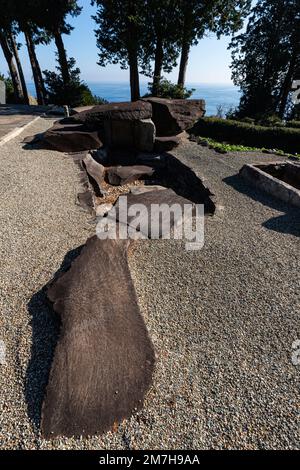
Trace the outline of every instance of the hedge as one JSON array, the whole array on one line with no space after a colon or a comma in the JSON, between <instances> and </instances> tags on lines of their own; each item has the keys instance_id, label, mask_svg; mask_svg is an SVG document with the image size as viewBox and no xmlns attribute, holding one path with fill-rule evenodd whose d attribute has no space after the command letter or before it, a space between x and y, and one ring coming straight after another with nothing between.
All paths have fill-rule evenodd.
<instances>
[{"instance_id":1,"label":"hedge","mask_svg":"<svg viewBox=\"0 0 300 470\"><path fill-rule=\"evenodd\" d=\"M291 128L300 129L300 121L295 120L291 120L286 123L286 127L289 128Z\"/></svg>"},{"instance_id":2,"label":"hedge","mask_svg":"<svg viewBox=\"0 0 300 470\"><path fill-rule=\"evenodd\" d=\"M256 147L272 149L280 149L290 153L300 153L300 129L295 128L275 127L265 127L237 121L217 118L201 118L193 127L190 131L192 134L204 137L210 137L218 141L244 145L251 147Z\"/></svg>"}]
</instances>

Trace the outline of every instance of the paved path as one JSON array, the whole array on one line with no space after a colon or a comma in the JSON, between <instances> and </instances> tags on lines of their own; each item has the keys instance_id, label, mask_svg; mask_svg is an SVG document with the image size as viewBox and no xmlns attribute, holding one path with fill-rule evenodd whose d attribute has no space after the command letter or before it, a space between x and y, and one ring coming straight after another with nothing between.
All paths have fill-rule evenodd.
<instances>
[{"instance_id":1,"label":"paved path","mask_svg":"<svg viewBox=\"0 0 300 470\"><path fill-rule=\"evenodd\" d=\"M0 243L0 338L7 345L6 365L0 365L0 448L108 449L145 448L155 449L186 448L299 448L299 367L292 365L291 358L293 341L300 339L299 320L299 233L299 212L254 191L235 176L244 161L271 160L271 156L222 156L193 144L188 144L177 151L178 156L206 178L206 183L215 194L216 203L220 206L216 215L206 219L205 246L200 252L186 252L181 241L144 241L137 245L130 262L141 308L156 349L157 363L154 380L143 410L111 432L88 439L58 439L47 441L41 439L37 425L44 387L58 331L51 310L47 307L43 287L60 267L66 254L84 242L94 229L89 223L89 217L74 204L78 186L78 171L70 158L57 152L37 150L24 150L19 142L22 136L0 147L0 203L1 238ZM41 119L25 131L29 134L41 132L51 123Z\"/></svg>"},{"instance_id":2,"label":"paved path","mask_svg":"<svg viewBox=\"0 0 300 470\"><path fill-rule=\"evenodd\" d=\"M41 106L17 105L0 105L0 144L8 138L14 137L27 125L39 116L49 109L49 108Z\"/></svg>"}]
</instances>

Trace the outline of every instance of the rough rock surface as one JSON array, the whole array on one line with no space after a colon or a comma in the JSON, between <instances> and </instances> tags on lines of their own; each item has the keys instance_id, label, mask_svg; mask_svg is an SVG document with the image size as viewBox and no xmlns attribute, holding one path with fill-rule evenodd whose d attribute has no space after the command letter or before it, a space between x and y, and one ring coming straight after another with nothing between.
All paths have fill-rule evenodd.
<instances>
[{"instance_id":1,"label":"rough rock surface","mask_svg":"<svg viewBox=\"0 0 300 470\"><path fill-rule=\"evenodd\" d=\"M176 135L189 128L200 118L205 114L205 100L192 100L178 99L174 100L152 97L148 98L143 99L152 105L152 119L155 125L157 136L171 136Z\"/></svg>"},{"instance_id":2,"label":"rough rock surface","mask_svg":"<svg viewBox=\"0 0 300 470\"><path fill-rule=\"evenodd\" d=\"M102 147L102 143L112 149L134 149L138 151L153 151L155 135L155 126L151 119L152 113L152 109L151 104L143 101L132 102L112 103L105 105L100 105L80 112L69 118L63 119L47 132L44 137L44 143L49 144L54 148L65 152L95 149Z\"/></svg>"},{"instance_id":3,"label":"rough rock surface","mask_svg":"<svg viewBox=\"0 0 300 470\"><path fill-rule=\"evenodd\" d=\"M166 152L171 150L178 146L182 141L185 136L186 138L186 133L184 132L182 133L174 136L162 137L157 137L155 138L154 147L154 151L157 152Z\"/></svg>"},{"instance_id":4,"label":"rough rock surface","mask_svg":"<svg viewBox=\"0 0 300 470\"><path fill-rule=\"evenodd\" d=\"M127 195L127 224L136 230L140 230L143 234L149 238L160 238L164 235L169 234L171 229L182 223L182 217L171 211L170 219L162 217L157 220L152 212L154 205L160 205L164 204L168 206L177 205L183 210L185 204L190 204L192 202L178 195L172 189L167 189L163 190L156 190L148 191L137 194L131 193ZM138 215L140 223L139 227L137 227L135 222L136 216L128 213L131 206L136 204L144 206L147 210L145 213ZM123 218L124 214L120 212L121 205L119 199L115 205L116 217L118 221L124 222ZM108 213L108 217L111 218L111 213Z\"/></svg>"},{"instance_id":5,"label":"rough rock surface","mask_svg":"<svg viewBox=\"0 0 300 470\"><path fill-rule=\"evenodd\" d=\"M54 304L54 309L61 317L62 326L58 343L56 348L42 411L42 433L46 437L81 435L90 435L107 430L115 423L130 415L133 410L142 406L144 396L150 384L154 363L154 353L151 341L140 313L127 261L127 251L129 242L125 240L99 240L96 236L89 239L78 258L73 263L69 271L58 278L48 290L48 297Z\"/></svg>"},{"instance_id":6,"label":"rough rock surface","mask_svg":"<svg viewBox=\"0 0 300 470\"><path fill-rule=\"evenodd\" d=\"M84 158L83 159L83 163L87 172L93 179L97 184L100 191L101 193L101 185L104 179L105 169L105 167L96 161L90 154L86 154Z\"/></svg>"},{"instance_id":7,"label":"rough rock surface","mask_svg":"<svg viewBox=\"0 0 300 470\"><path fill-rule=\"evenodd\" d=\"M87 125L92 130L96 130L103 126L105 121L110 120L121 121L149 119L152 115L152 108L150 103L141 100L134 102L129 102L111 103L103 105L98 105L86 111L79 113L72 117L72 122L79 122Z\"/></svg>"},{"instance_id":8,"label":"rough rock surface","mask_svg":"<svg viewBox=\"0 0 300 470\"><path fill-rule=\"evenodd\" d=\"M153 150L155 135L155 126L151 119L147 119L135 120L131 119L125 120L121 120L109 119L104 122L103 140L108 147L114 149L125 149L123 148L135 149L138 151L147 151L151 152Z\"/></svg>"},{"instance_id":9,"label":"rough rock surface","mask_svg":"<svg viewBox=\"0 0 300 470\"><path fill-rule=\"evenodd\" d=\"M107 179L110 184L115 185L124 185L132 182L146 176L153 176L154 170L152 167L144 165L134 165L132 166L117 166L111 167L106 170Z\"/></svg>"},{"instance_id":10,"label":"rough rock surface","mask_svg":"<svg viewBox=\"0 0 300 470\"><path fill-rule=\"evenodd\" d=\"M56 150L63 152L76 152L93 149L97 149L102 146L98 131L89 131L84 125L76 124L65 124L63 119L61 122L55 123L53 127L46 131L43 137L44 143Z\"/></svg>"}]
</instances>

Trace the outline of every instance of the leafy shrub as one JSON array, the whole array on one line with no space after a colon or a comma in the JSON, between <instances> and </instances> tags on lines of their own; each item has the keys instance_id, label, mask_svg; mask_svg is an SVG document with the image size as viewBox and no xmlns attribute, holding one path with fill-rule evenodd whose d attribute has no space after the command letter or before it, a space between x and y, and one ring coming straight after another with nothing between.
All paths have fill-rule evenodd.
<instances>
[{"instance_id":1,"label":"leafy shrub","mask_svg":"<svg viewBox=\"0 0 300 470\"><path fill-rule=\"evenodd\" d=\"M296 129L281 127L268 127L253 125L243 122L214 118L201 118L190 131L193 135L200 135L204 137L210 137L221 142L227 142L252 147L275 149L281 149L287 152L296 153L300 153L300 130Z\"/></svg>"},{"instance_id":2,"label":"leafy shrub","mask_svg":"<svg viewBox=\"0 0 300 470\"><path fill-rule=\"evenodd\" d=\"M295 120L291 120L286 123L286 127L289 128L291 128L300 129L300 121Z\"/></svg>"},{"instance_id":3,"label":"leafy shrub","mask_svg":"<svg viewBox=\"0 0 300 470\"><path fill-rule=\"evenodd\" d=\"M6 102L7 104L11 104L15 103L15 98L13 85L12 81L10 77L5 78L4 75L0 74L0 80L1 80L5 82L6 90Z\"/></svg>"},{"instance_id":4,"label":"leafy shrub","mask_svg":"<svg viewBox=\"0 0 300 470\"><path fill-rule=\"evenodd\" d=\"M162 98L173 99L189 99L195 90L193 89L188 90L188 89L182 86L175 84L171 83L169 80L162 78L159 83L156 91L155 95ZM153 96L153 84L149 82L148 87L150 93L144 96Z\"/></svg>"},{"instance_id":5,"label":"leafy shrub","mask_svg":"<svg viewBox=\"0 0 300 470\"><path fill-rule=\"evenodd\" d=\"M108 103L105 99L93 95L88 86L80 80L80 71L78 68L74 68L75 64L75 61L72 57L69 61L70 80L68 84L64 85L61 73L60 67L57 67L57 72L47 70L43 72L45 79L46 91L47 89L49 103L59 105L68 105L72 107L94 105Z\"/></svg>"},{"instance_id":6,"label":"leafy shrub","mask_svg":"<svg viewBox=\"0 0 300 470\"><path fill-rule=\"evenodd\" d=\"M262 126L269 127L283 126L284 125L281 119L276 115L265 115L267 116L263 116L258 119L257 123Z\"/></svg>"},{"instance_id":7,"label":"leafy shrub","mask_svg":"<svg viewBox=\"0 0 300 470\"><path fill-rule=\"evenodd\" d=\"M239 121L244 122L249 124L253 124L253 125L255 124L255 120L254 118L246 117L242 119Z\"/></svg>"}]
</instances>

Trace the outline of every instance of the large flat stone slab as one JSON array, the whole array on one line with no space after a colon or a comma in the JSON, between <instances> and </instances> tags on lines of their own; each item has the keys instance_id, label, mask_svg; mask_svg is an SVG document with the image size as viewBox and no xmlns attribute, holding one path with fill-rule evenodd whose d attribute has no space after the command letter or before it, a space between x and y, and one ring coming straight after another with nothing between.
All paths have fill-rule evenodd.
<instances>
[{"instance_id":1,"label":"large flat stone slab","mask_svg":"<svg viewBox=\"0 0 300 470\"><path fill-rule=\"evenodd\" d=\"M150 119L152 115L152 109L151 104L141 100L134 102L126 102L112 103L94 106L93 108L79 113L72 117L72 121L82 123L88 126L92 129L98 129L103 127L105 121L110 120L121 121Z\"/></svg>"},{"instance_id":2,"label":"large flat stone slab","mask_svg":"<svg viewBox=\"0 0 300 470\"><path fill-rule=\"evenodd\" d=\"M78 124L67 124L62 121L57 123L52 127L46 131L43 137L43 142L54 149L63 152L78 152L88 150L93 150L102 147L102 142L97 131L89 131L84 125Z\"/></svg>"},{"instance_id":3,"label":"large flat stone slab","mask_svg":"<svg viewBox=\"0 0 300 470\"><path fill-rule=\"evenodd\" d=\"M180 196L170 189L160 190L162 189L151 190L138 193L129 193L127 196L127 213L126 222L128 226L142 233L145 237L158 239L169 235L171 230L177 226L182 225L183 221L181 214L183 215L184 206L187 205L192 206L192 202ZM162 215L157 218L153 212L155 205L164 206L167 208L177 205L180 210L179 217L176 211L171 213L169 218ZM140 225L136 228L135 216L130 213L130 208L135 205L141 205L147 210L140 216L139 214ZM116 218L120 223L125 223L124 216L120 199L118 199L114 209L116 212ZM107 214L109 218L113 217L111 212Z\"/></svg>"},{"instance_id":4,"label":"large flat stone slab","mask_svg":"<svg viewBox=\"0 0 300 470\"><path fill-rule=\"evenodd\" d=\"M53 304L54 310L60 315L62 324L59 340L56 348L42 411L42 434L46 437L81 435L90 435L108 430L116 423L126 418L137 408L141 408L145 394L151 382L154 363L154 354L153 347L138 306L136 296L127 261L127 253L129 242L124 240L101 240L94 237L89 239L78 258L74 261L69 271L56 280L48 291L48 296Z\"/></svg>"}]
</instances>

